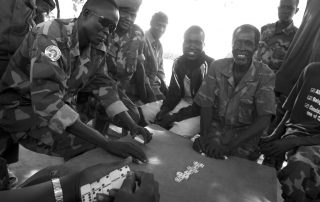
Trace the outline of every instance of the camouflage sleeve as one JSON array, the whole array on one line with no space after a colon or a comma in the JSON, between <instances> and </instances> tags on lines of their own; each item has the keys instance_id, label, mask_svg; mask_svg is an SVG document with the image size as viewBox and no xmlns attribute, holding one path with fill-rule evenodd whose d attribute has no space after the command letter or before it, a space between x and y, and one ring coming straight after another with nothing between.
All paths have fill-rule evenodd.
<instances>
[{"instance_id":1,"label":"camouflage sleeve","mask_svg":"<svg viewBox=\"0 0 320 202\"><path fill-rule=\"evenodd\" d=\"M216 94L218 89L217 86L217 77L214 66L214 61L210 66L208 70L208 72L205 76L203 81L197 93L194 98L194 102L200 106L203 107L208 107L213 106L215 97Z\"/></svg>"},{"instance_id":2,"label":"camouflage sleeve","mask_svg":"<svg viewBox=\"0 0 320 202\"><path fill-rule=\"evenodd\" d=\"M30 87L32 103L35 113L48 120L51 129L61 134L66 128L74 123L79 117L78 113L75 111L62 100L65 92L65 85L67 78L64 62L65 59L58 48L55 40L49 39L48 36L38 34L40 35L36 36L31 54ZM56 55L50 55L49 51L55 51Z\"/></svg>"},{"instance_id":3,"label":"camouflage sleeve","mask_svg":"<svg viewBox=\"0 0 320 202\"><path fill-rule=\"evenodd\" d=\"M120 99L118 93L117 85L115 81L108 75L107 70L106 62L106 58L104 56L104 58L99 65L99 67L94 77L83 90L85 92L91 92L100 99L101 104L103 105L106 110L107 115L111 118L120 113L128 110L128 109Z\"/></svg>"},{"instance_id":4,"label":"camouflage sleeve","mask_svg":"<svg viewBox=\"0 0 320 202\"><path fill-rule=\"evenodd\" d=\"M28 74L27 73L31 70L29 69L30 59L29 52L32 45L35 37L33 32L28 32L21 44L14 54L11 58L6 68L6 70L3 74L1 80L1 87L9 87L13 88L17 87L23 91L25 91L29 90L29 81ZM16 65L19 64L21 65ZM0 67L3 68L5 67Z\"/></svg>"},{"instance_id":5,"label":"camouflage sleeve","mask_svg":"<svg viewBox=\"0 0 320 202\"><path fill-rule=\"evenodd\" d=\"M138 60L141 61L145 60L144 59L143 50L143 32L139 30L134 30L130 37L131 38L128 44L127 50L125 52L124 58L125 56L123 63L125 63L125 68L127 72L127 73L132 74L136 71L136 67Z\"/></svg>"},{"instance_id":6,"label":"camouflage sleeve","mask_svg":"<svg viewBox=\"0 0 320 202\"><path fill-rule=\"evenodd\" d=\"M275 114L276 107L274 90L275 80L275 76L272 70L268 69L268 71L263 72L260 76L260 81L259 86L256 92L255 102L258 116L273 114Z\"/></svg>"},{"instance_id":7,"label":"camouflage sleeve","mask_svg":"<svg viewBox=\"0 0 320 202\"><path fill-rule=\"evenodd\" d=\"M262 57L262 56L265 52L268 46L265 40L266 36L265 35L266 26L263 26L261 29L260 39L259 41L258 50L256 52L256 57L258 61L261 61Z\"/></svg>"}]
</instances>

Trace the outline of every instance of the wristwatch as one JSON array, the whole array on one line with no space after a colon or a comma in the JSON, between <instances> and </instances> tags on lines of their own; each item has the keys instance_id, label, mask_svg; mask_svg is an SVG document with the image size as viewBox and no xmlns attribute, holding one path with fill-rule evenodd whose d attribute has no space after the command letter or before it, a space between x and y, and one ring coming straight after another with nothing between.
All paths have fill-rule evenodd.
<instances>
[{"instance_id":1,"label":"wristwatch","mask_svg":"<svg viewBox=\"0 0 320 202\"><path fill-rule=\"evenodd\" d=\"M54 178L50 181L52 181L54 194L56 202L63 202L63 192L61 187L60 180L59 178Z\"/></svg>"}]
</instances>

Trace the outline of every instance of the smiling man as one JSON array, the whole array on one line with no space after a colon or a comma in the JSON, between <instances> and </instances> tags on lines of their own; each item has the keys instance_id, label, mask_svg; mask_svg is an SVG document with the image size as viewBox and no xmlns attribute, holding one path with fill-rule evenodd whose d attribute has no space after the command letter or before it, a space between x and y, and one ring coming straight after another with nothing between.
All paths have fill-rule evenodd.
<instances>
[{"instance_id":1,"label":"smiling man","mask_svg":"<svg viewBox=\"0 0 320 202\"><path fill-rule=\"evenodd\" d=\"M193 105L193 99L201 85L203 79L208 70L208 66L212 63L213 59L204 53L205 38L205 34L203 29L197 25L193 25L187 29L184 35L183 50L183 55L178 58L174 63L168 93L162 104L161 109L156 116L156 122L163 127L182 136L189 137L193 136L199 132L199 106ZM187 130L180 130L184 128ZM173 113L174 110L177 113ZM198 117L196 118L190 118L192 117ZM174 124L175 126L171 128ZM176 124L172 123L176 122Z\"/></svg>"},{"instance_id":2,"label":"smiling man","mask_svg":"<svg viewBox=\"0 0 320 202\"><path fill-rule=\"evenodd\" d=\"M230 155L255 160L259 157L260 153L258 149L258 145L259 139L265 129L269 124L271 116L275 111L275 104L273 88L275 76L271 69L259 62L253 60L253 56L258 47L259 37L260 34L258 29L251 25L243 25L235 29L233 34L232 49L233 58L227 58L218 60L212 63L204 80L194 100L201 108L200 126L201 132L200 137L195 140L193 147L197 152L202 152L211 157L218 158L223 158Z\"/></svg>"},{"instance_id":3,"label":"smiling man","mask_svg":"<svg viewBox=\"0 0 320 202\"><path fill-rule=\"evenodd\" d=\"M62 157L68 159L96 146L121 157L134 156L142 160L146 160L146 156L140 148L132 144L109 141L98 132L80 121L78 112L74 108L79 90L90 91L100 100L108 116L113 117L127 113L127 108L119 99L114 80L106 72L105 54L106 50L104 43L110 32L114 31L119 19L118 7L113 0L87 0L78 19L64 20L53 20L38 25L28 34L12 58L1 80L0 87L0 127L14 138L18 142L27 148L36 152Z\"/></svg>"}]
</instances>

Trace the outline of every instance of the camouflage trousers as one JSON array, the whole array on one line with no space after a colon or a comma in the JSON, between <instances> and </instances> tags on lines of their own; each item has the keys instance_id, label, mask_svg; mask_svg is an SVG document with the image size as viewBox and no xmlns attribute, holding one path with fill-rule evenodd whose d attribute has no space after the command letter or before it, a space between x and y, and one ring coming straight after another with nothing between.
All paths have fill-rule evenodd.
<instances>
[{"instance_id":1,"label":"camouflage trousers","mask_svg":"<svg viewBox=\"0 0 320 202\"><path fill-rule=\"evenodd\" d=\"M282 196L285 202L320 202L320 146L303 146L296 149L298 150L287 152L287 165L283 169L278 172L278 178L282 186Z\"/></svg>"}]
</instances>

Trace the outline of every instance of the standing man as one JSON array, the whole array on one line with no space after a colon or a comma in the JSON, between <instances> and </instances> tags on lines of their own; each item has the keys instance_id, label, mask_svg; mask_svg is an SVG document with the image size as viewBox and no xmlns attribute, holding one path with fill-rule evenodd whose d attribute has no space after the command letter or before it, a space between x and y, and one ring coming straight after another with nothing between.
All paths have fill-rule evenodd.
<instances>
[{"instance_id":1,"label":"standing man","mask_svg":"<svg viewBox=\"0 0 320 202\"><path fill-rule=\"evenodd\" d=\"M200 116L199 107L193 104L193 99L201 85L202 81L208 70L208 65L210 65L213 60L211 57L207 56L203 50L205 42L205 33L201 27L195 25L188 28L184 34L183 51L183 55L176 60L173 65L173 69L168 93L162 104L160 112L156 115L156 122L161 126L169 130L173 126L173 122L186 122L189 124L177 123L175 128L172 128L174 132L180 135L190 137L200 132ZM178 129L180 124L184 125L188 125L189 130L183 132ZM177 112L175 113L170 112L183 104L182 108L175 110ZM195 119L190 119L188 118L199 116Z\"/></svg>"},{"instance_id":2,"label":"standing man","mask_svg":"<svg viewBox=\"0 0 320 202\"><path fill-rule=\"evenodd\" d=\"M294 26L292 18L299 10L298 5L300 0L280 0L280 4L278 8L278 16L279 20L275 23L265 25L261 29L261 34L259 46L257 53L257 59L268 65L275 73L279 70L284 60L291 43L298 29L298 28ZM280 93L276 93L276 105L277 103L276 115L269 130L272 131L281 120L283 113L282 105L285 99Z\"/></svg>"},{"instance_id":3,"label":"standing man","mask_svg":"<svg viewBox=\"0 0 320 202\"><path fill-rule=\"evenodd\" d=\"M267 65L276 73L279 69L281 65L298 28L294 26L292 18L299 10L298 5L300 0L280 0L280 4L278 8L278 16L279 20L277 22L265 25L261 29L261 35L257 54L257 58Z\"/></svg>"},{"instance_id":4,"label":"standing man","mask_svg":"<svg viewBox=\"0 0 320 202\"><path fill-rule=\"evenodd\" d=\"M165 76L163 65L163 48L161 43L159 39L161 38L165 31L168 23L168 18L166 14L162 12L156 12L152 17L150 24L150 28L145 34L145 39L146 43L144 51L145 61L144 65L146 74L151 87L154 94L157 100L161 100L165 98L168 90L164 80Z\"/></svg>"},{"instance_id":5,"label":"standing man","mask_svg":"<svg viewBox=\"0 0 320 202\"><path fill-rule=\"evenodd\" d=\"M298 79L300 74L303 70L309 63L316 62L320 62L320 8L320 1L316 0L308 0L305 12L300 26L292 42L288 52L287 56L283 62L281 69L277 72L275 86L275 91L280 94L284 97L287 97Z\"/></svg>"},{"instance_id":6,"label":"standing man","mask_svg":"<svg viewBox=\"0 0 320 202\"><path fill-rule=\"evenodd\" d=\"M251 25L242 25L234 30L232 44L232 50L233 58L228 58L214 61L209 68L208 73L203 82L194 100L201 108L200 137L195 140L193 147L197 152L202 152L211 157L218 158L223 158L228 155L241 157L251 160L256 160L260 155L258 144L260 137L269 124L271 116L275 112L274 81L274 73L269 67L262 63L253 60L253 56L258 47L260 34L258 29Z\"/></svg>"},{"instance_id":7,"label":"standing man","mask_svg":"<svg viewBox=\"0 0 320 202\"><path fill-rule=\"evenodd\" d=\"M97 131L84 124L79 118L79 114L74 109L77 93L80 89L92 92L99 99L108 115L112 118L123 118L128 117L127 109L119 99L115 83L106 72L105 53L106 49L104 42L110 32L114 31L119 19L119 12L116 3L112 0L87 0L78 19L62 20L55 20L42 23L29 32L19 48L12 57L0 83L0 128L15 140L27 148L36 152L62 157L68 159L96 146L100 147L109 152L122 157L131 155L145 162L146 157L142 150L133 144L109 141ZM140 133L141 128L130 122L128 124L133 133ZM151 133L146 133L145 140L150 141Z\"/></svg>"}]
</instances>

